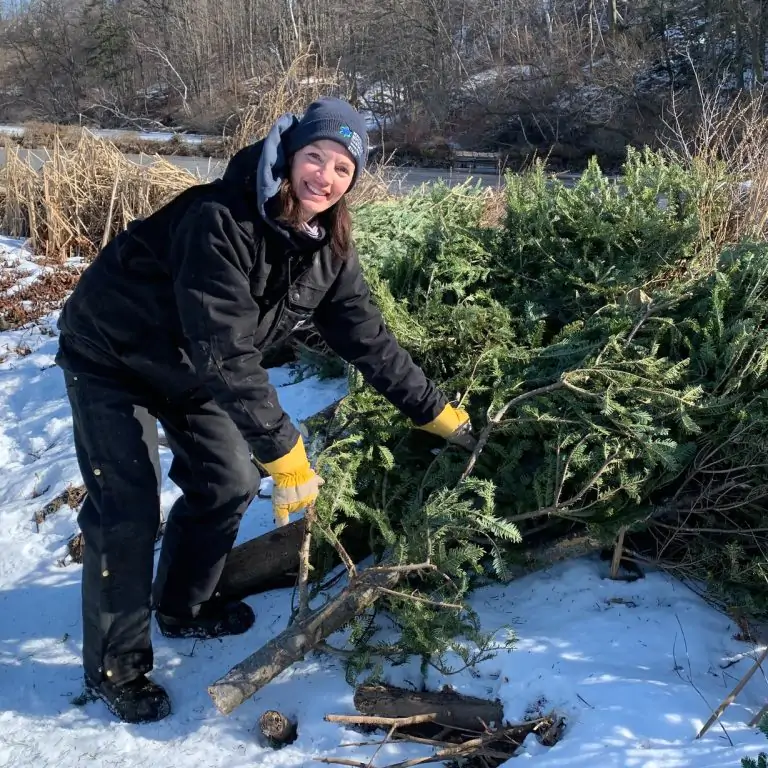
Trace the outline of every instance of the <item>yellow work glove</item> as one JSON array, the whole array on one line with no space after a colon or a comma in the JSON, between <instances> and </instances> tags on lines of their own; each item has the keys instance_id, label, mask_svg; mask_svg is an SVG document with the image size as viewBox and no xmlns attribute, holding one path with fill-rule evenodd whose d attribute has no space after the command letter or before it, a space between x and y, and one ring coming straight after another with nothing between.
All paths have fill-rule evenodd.
<instances>
[{"instance_id":1,"label":"yellow work glove","mask_svg":"<svg viewBox=\"0 0 768 768\"><path fill-rule=\"evenodd\" d=\"M425 425L422 425L418 428L443 438L449 442L460 446L470 451L474 450L477 442L472 433L472 426L467 412L462 409L453 407L449 403L434 420Z\"/></svg>"},{"instance_id":2,"label":"yellow work glove","mask_svg":"<svg viewBox=\"0 0 768 768\"><path fill-rule=\"evenodd\" d=\"M286 455L274 461L261 464L273 479L272 501L274 518L278 527L287 524L290 514L306 507L316 500L323 481L312 469L307 458L303 441L300 436L294 448Z\"/></svg>"}]
</instances>

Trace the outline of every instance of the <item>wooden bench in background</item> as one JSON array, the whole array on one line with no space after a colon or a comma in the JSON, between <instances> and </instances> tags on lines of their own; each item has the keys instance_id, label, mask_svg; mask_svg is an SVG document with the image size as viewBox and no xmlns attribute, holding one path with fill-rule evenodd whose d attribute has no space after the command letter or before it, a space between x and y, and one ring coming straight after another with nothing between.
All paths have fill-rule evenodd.
<instances>
[{"instance_id":1,"label":"wooden bench in background","mask_svg":"<svg viewBox=\"0 0 768 768\"><path fill-rule=\"evenodd\" d=\"M451 165L453 170L463 170L490 173L497 173L501 170L502 158L499 152L482 152L454 150L451 155Z\"/></svg>"}]
</instances>

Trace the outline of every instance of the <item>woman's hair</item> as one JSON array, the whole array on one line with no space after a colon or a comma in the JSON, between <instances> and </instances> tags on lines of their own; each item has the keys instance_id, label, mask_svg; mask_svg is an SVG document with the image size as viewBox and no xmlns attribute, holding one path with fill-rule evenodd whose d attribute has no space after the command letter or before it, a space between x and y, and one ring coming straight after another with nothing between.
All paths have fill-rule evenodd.
<instances>
[{"instance_id":1,"label":"woman's hair","mask_svg":"<svg viewBox=\"0 0 768 768\"><path fill-rule=\"evenodd\" d=\"M342 196L340 200L328 210L319 215L322 224L330 234L332 250L335 256L341 259L345 259L349 253L352 243L351 233L352 227L352 222L346 198ZM277 220L293 229L300 230L302 226L302 218L300 204L294 193L290 180L286 179L281 184L278 194L279 212Z\"/></svg>"}]
</instances>

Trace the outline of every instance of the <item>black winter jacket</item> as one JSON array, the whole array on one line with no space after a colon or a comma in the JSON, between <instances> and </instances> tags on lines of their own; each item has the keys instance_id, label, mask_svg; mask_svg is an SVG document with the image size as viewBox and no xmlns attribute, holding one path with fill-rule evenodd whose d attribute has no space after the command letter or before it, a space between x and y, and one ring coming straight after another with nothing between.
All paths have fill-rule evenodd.
<instances>
[{"instance_id":1,"label":"black winter jacket","mask_svg":"<svg viewBox=\"0 0 768 768\"><path fill-rule=\"evenodd\" d=\"M166 399L210 395L229 414L259 459L268 463L286 454L295 444L299 434L284 412L261 364L261 350L282 340L300 325L311 321L331 348L360 371L366 380L418 425L433 420L447 401L386 328L379 311L374 307L355 252L342 259L332 253L327 236L320 240L282 229L267 214L270 192L274 192L281 173L281 153L272 136L242 151L231 160L223 180L190 188L146 219L135 222L108 244L85 271L61 313L59 365L67 369L73 353L120 375L140 378Z\"/></svg>"}]
</instances>

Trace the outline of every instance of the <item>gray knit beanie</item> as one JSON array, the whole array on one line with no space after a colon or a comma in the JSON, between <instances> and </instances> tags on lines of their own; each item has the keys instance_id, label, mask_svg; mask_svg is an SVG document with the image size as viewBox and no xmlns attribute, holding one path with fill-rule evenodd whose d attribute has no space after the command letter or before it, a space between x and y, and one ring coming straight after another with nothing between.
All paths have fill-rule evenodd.
<instances>
[{"instance_id":1,"label":"gray knit beanie","mask_svg":"<svg viewBox=\"0 0 768 768\"><path fill-rule=\"evenodd\" d=\"M296 126L287 132L283 140L286 148L287 155L291 156L304 147L313 142L324 139L336 141L348 150L355 162L355 171L349 190L354 186L366 164L368 151L368 138L364 119L348 102L335 98L322 98L312 103Z\"/></svg>"}]
</instances>

